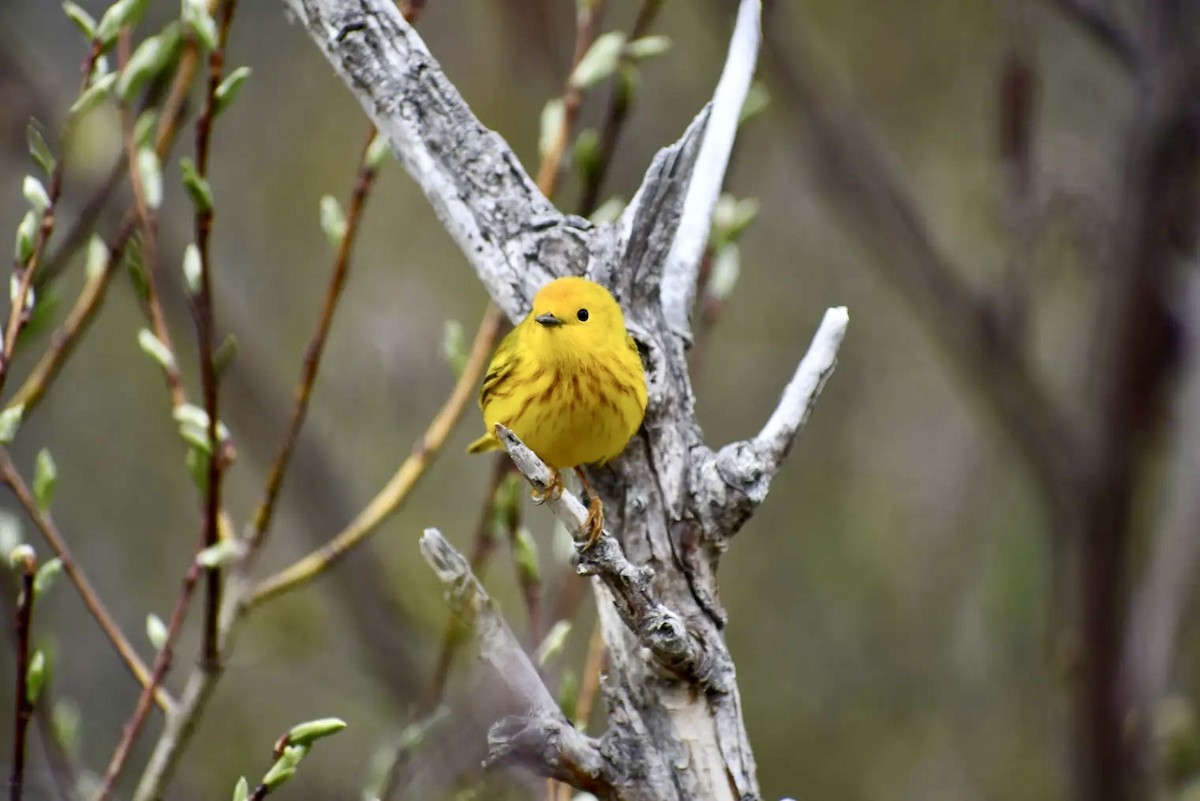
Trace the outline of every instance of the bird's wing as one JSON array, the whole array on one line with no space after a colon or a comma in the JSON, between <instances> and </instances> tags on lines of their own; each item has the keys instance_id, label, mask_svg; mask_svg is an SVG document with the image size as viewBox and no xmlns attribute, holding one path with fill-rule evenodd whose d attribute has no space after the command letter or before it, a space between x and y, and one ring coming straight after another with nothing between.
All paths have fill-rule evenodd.
<instances>
[{"instance_id":1,"label":"bird's wing","mask_svg":"<svg viewBox=\"0 0 1200 801\"><path fill-rule=\"evenodd\" d=\"M481 409L485 409L490 400L500 394L506 394L511 388L506 389L504 385L514 372L518 361L518 342L519 328L515 328L502 339L495 352L483 381L479 399L479 405Z\"/></svg>"}]
</instances>

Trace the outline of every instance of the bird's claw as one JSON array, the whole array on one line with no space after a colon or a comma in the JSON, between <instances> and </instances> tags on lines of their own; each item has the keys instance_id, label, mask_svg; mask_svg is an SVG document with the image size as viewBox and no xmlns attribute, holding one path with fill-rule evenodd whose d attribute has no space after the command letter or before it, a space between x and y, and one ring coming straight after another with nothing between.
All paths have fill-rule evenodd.
<instances>
[{"instance_id":1,"label":"bird's claw","mask_svg":"<svg viewBox=\"0 0 1200 801\"><path fill-rule=\"evenodd\" d=\"M599 497L592 495L589 501L589 511L580 533L587 535L582 545L581 550L585 551L591 548L598 540L603 533L604 523L604 514L602 502Z\"/></svg>"},{"instance_id":2,"label":"bird's claw","mask_svg":"<svg viewBox=\"0 0 1200 801\"><path fill-rule=\"evenodd\" d=\"M561 495L564 489L561 478L557 472L555 472L549 484L540 490L536 488L532 490L531 497L534 503L539 505L549 501L557 500Z\"/></svg>"}]
</instances>

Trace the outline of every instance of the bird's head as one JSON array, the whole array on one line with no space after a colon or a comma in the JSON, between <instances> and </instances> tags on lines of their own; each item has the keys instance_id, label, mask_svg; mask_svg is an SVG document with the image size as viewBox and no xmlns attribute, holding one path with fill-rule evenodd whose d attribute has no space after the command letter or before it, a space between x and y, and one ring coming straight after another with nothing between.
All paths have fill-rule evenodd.
<instances>
[{"instance_id":1,"label":"bird's head","mask_svg":"<svg viewBox=\"0 0 1200 801\"><path fill-rule=\"evenodd\" d=\"M559 278L543 286L535 296L530 317L534 336L546 342L568 349L602 347L623 343L626 335L623 313L619 305L606 288L585 278L572 276Z\"/></svg>"}]
</instances>

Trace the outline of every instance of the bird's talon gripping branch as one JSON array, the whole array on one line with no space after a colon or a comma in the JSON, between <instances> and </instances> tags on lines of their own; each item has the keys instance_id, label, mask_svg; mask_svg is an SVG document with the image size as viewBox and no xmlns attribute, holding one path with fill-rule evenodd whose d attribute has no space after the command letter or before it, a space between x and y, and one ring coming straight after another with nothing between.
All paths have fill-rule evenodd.
<instances>
[{"instance_id":1,"label":"bird's talon gripping branch","mask_svg":"<svg viewBox=\"0 0 1200 801\"><path fill-rule=\"evenodd\" d=\"M535 487L531 493L531 497L535 504L540 505L548 501L558 500L561 496L564 488L560 475L557 471L553 471L551 480L541 489Z\"/></svg>"},{"instance_id":2,"label":"bird's talon gripping branch","mask_svg":"<svg viewBox=\"0 0 1200 801\"><path fill-rule=\"evenodd\" d=\"M587 518L578 533L584 537L581 550L586 551L594 545L603 532L605 518L604 517L603 504L595 490L589 483L583 470L577 467L575 472L588 496L589 501Z\"/></svg>"}]
</instances>

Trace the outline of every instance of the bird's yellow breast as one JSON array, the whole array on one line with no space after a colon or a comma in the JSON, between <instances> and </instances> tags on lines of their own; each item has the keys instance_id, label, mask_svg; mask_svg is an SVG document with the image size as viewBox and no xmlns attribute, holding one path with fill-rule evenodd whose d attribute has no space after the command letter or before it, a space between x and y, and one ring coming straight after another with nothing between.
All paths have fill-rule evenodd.
<instances>
[{"instance_id":1,"label":"bird's yellow breast","mask_svg":"<svg viewBox=\"0 0 1200 801\"><path fill-rule=\"evenodd\" d=\"M638 352L623 341L620 346L579 354L569 360L540 359L533 349L521 347L505 385L506 392L496 392L484 403L483 416L489 431L498 422L507 426L551 467L565 469L586 464L601 464L619 455L641 424L647 401L645 378Z\"/></svg>"}]
</instances>

